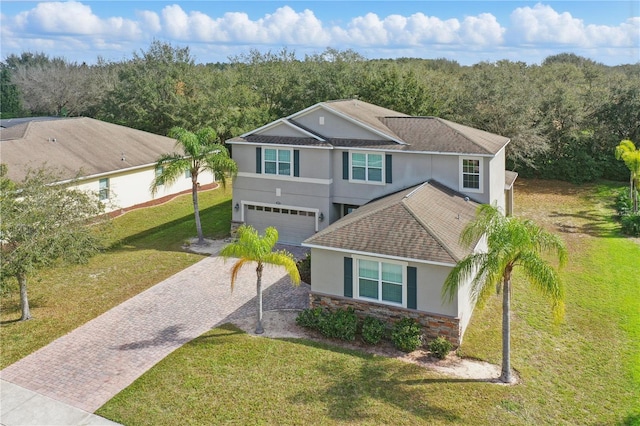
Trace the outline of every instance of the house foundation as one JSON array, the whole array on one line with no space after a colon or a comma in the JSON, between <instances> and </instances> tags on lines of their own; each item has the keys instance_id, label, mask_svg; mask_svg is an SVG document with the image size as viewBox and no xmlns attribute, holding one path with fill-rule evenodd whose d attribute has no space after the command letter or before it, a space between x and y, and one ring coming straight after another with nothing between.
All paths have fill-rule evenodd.
<instances>
[{"instance_id":1,"label":"house foundation","mask_svg":"<svg viewBox=\"0 0 640 426\"><path fill-rule=\"evenodd\" d=\"M451 317L425 312L386 305L377 303L360 301L361 300L311 292L310 295L310 304L311 308L319 307L331 311L335 311L339 309L353 308L357 317L361 320L368 316L375 317L386 323L390 329L395 322L407 317L412 318L422 326L424 335L428 342L440 336L444 337L456 347L460 345L462 338L460 331L460 323L458 318Z\"/></svg>"}]
</instances>

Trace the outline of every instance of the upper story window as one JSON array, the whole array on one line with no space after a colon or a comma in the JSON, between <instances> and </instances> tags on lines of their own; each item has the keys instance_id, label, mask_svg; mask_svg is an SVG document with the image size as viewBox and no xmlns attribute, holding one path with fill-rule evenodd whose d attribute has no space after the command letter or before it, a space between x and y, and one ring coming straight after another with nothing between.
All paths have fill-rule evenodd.
<instances>
[{"instance_id":1,"label":"upper story window","mask_svg":"<svg viewBox=\"0 0 640 426\"><path fill-rule=\"evenodd\" d=\"M264 148L264 173L278 175L291 176L292 164L292 157L291 150L285 149L274 149Z\"/></svg>"},{"instance_id":2,"label":"upper story window","mask_svg":"<svg viewBox=\"0 0 640 426\"><path fill-rule=\"evenodd\" d=\"M357 278L357 298L374 300L383 303L405 306L405 289L406 285L404 277L404 266L400 264L374 261L375 260L358 259L356 268Z\"/></svg>"},{"instance_id":3,"label":"upper story window","mask_svg":"<svg viewBox=\"0 0 640 426\"><path fill-rule=\"evenodd\" d=\"M99 200L103 201L109 199L109 191L110 185L109 178L103 178L99 180Z\"/></svg>"},{"instance_id":4,"label":"upper story window","mask_svg":"<svg viewBox=\"0 0 640 426\"><path fill-rule=\"evenodd\" d=\"M383 154L361 153L355 153L351 153L351 179L355 180L371 182L383 182Z\"/></svg>"},{"instance_id":5,"label":"upper story window","mask_svg":"<svg viewBox=\"0 0 640 426\"><path fill-rule=\"evenodd\" d=\"M483 164L482 159L476 158L463 158L460 159L460 189L464 191L473 192L482 192L482 186L483 182L482 173L482 166Z\"/></svg>"}]
</instances>

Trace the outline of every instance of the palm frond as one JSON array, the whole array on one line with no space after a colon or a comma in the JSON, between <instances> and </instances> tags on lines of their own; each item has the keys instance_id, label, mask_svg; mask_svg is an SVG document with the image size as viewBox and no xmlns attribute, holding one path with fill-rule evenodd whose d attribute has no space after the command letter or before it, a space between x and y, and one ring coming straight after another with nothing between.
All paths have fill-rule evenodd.
<instances>
[{"instance_id":1,"label":"palm frond","mask_svg":"<svg viewBox=\"0 0 640 426\"><path fill-rule=\"evenodd\" d=\"M250 260L245 258L241 258L232 266L231 271L231 291L233 292L236 280L239 273L241 269L246 263L250 262Z\"/></svg>"},{"instance_id":2,"label":"palm frond","mask_svg":"<svg viewBox=\"0 0 640 426\"><path fill-rule=\"evenodd\" d=\"M186 170L190 169L191 161L182 155L177 153L172 153L170 154L165 154L159 157L155 166L155 170L161 170L161 173L156 175L152 181L149 188L152 194L154 196L162 185L171 185L181 178Z\"/></svg>"}]
</instances>

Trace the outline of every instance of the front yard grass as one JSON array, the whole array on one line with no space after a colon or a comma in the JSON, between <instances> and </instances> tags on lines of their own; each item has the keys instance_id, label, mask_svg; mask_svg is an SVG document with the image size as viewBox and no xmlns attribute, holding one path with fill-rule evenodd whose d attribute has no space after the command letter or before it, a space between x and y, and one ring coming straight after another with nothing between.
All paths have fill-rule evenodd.
<instances>
[{"instance_id":1,"label":"front yard grass","mask_svg":"<svg viewBox=\"0 0 640 426\"><path fill-rule=\"evenodd\" d=\"M512 331L512 363L522 381L515 387L450 378L401 362L303 340L276 340L251 337L228 325L213 330L178 349L97 411L98 414L127 425L188 423L193 424L333 424L337 423L368 424L629 424L640 424L640 245L637 240L622 238L610 218L613 212L606 198L618 184L602 184L579 187L558 182L520 180L516 190L516 214L530 218L563 236L570 250L570 264L561 272L567 288L565 322L554 326L548 304L534 292L529 292L522 276L514 276ZM460 351L465 355L500 364L500 300L496 297L475 313Z\"/></svg>"},{"instance_id":2,"label":"front yard grass","mask_svg":"<svg viewBox=\"0 0 640 426\"><path fill-rule=\"evenodd\" d=\"M93 257L87 264L50 268L28 277L28 290L33 318L25 322L16 321L20 316L19 296L16 283L12 283L13 289L1 295L0 368L4 368L135 295L202 259L202 255L184 252L180 247L186 240L196 235L191 194L186 194L162 205L132 211L113 220L112 248ZM231 213L231 188L202 191L199 196L204 233L207 237L220 238L228 235Z\"/></svg>"}]
</instances>

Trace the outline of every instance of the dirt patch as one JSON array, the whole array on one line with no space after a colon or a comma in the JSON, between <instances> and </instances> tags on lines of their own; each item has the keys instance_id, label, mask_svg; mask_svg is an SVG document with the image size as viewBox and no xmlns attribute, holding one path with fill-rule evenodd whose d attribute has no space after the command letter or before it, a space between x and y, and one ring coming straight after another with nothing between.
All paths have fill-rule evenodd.
<instances>
[{"instance_id":1,"label":"dirt patch","mask_svg":"<svg viewBox=\"0 0 640 426\"><path fill-rule=\"evenodd\" d=\"M415 364L433 371L462 380L497 383L502 384L498 379L500 375L500 367L486 362L458 357L453 351L443 361L430 356L428 351L420 349L410 353L405 353L398 350L388 342L382 342L376 346L369 345L361 341L348 342L325 338L315 331L299 327L294 321L300 311L297 310L264 311L263 319L264 334L255 335L256 318L254 315L233 321L235 325L251 336L266 338L303 338L345 348L395 359ZM519 379L515 378L513 384L517 383Z\"/></svg>"}]
</instances>

